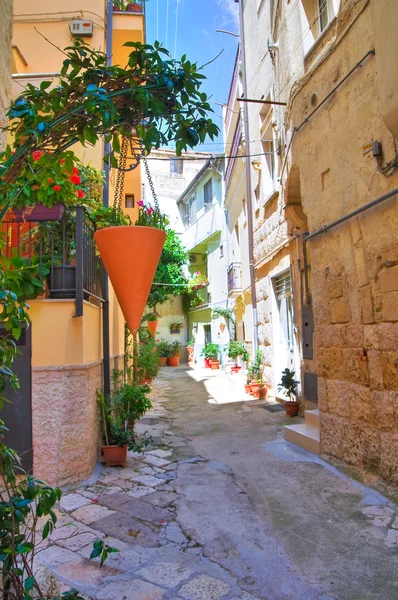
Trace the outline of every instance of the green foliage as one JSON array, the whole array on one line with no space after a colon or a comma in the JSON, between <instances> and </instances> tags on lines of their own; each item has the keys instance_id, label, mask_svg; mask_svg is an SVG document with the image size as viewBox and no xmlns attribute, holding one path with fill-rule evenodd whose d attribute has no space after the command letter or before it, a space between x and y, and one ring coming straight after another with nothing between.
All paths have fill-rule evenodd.
<instances>
[{"instance_id":1,"label":"green foliage","mask_svg":"<svg viewBox=\"0 0 398 600\"><path fill-rule=\"evenodd\" d=\"M170 352L169 356L170 356L174 357L179 356L182 345L180 342L176 341L175 341L170 344Z\"/></svg>"},{"instance_id":2,"label":"green foliage","mask_svg":"<svg viewBox=\"0 0 398 600\"><path fill-rule=\"evenodd\" d=\"M243 343L236 341L231 341L228 347L228 357L233 359L236 361L238 357L242 357L243 362L248 362L249 358L249 355L244 343Z\"/></svg>"},{"instance_id":3,"label":"green foliage","mask_svg":"<svg viewBox=\"0 0 398 600\"><path fill-rule=\"evenodd\" d=\"M195 344L195 340L196 339L192 338L187 342L186 346L188 347L189 346L193 347Z\"/></svg>"},{"instance_id":4,"label":"green foliage","mask_svg":"<svg viewBox=\"0 0 398 600\"><path fill-rule=\"evenodd\" d=\"M159 319L159 315L156 311L152 311L150 312L145 314L142 319L141 323L143 323L147 321L153 322L158 320Z\"/></svg>"},{"instance_id":5,"label":"green foliage","mask_svg":"<svg viewBox=\"0 0 398 600\"><path fill-rule=\"evenodd\" d=\"M128 215L124 214L122 210L111 207L106 207L102 205L91 207L88 208L87 213L90 220L97 229L116 226L122 226L131 225L131 220Z\"/></svg>"},{"instance_id":6,"label":"green foliage","mask_svg":"<svg viewBox=\"0 0 398 600\"><path fill-rule=\"evenodd\" d=\"M225 319L228 331L231 339L236 340L236 324L235 320L234 315L231 309L223 307L217 307L213 309L212 318L215 319L221 317Z\"/></svg>"},{"instance_id":7,"label":"green foliage","mask_svg":"<svg viewBox=\"0 0 398 600\"><path fill-rule=\"evenodd\" d=\"M90 555L90 560L95 558L100 557L100 566L102 566L106 560L110 553L116 553L120 551L116 548L112 547L107 544L102 540L98 539L93 544L93 549Z\"/></svg>"},{"instance_id":8,"label":"green foliage","mask_svg":"<svg viewBox=\"0 0 398 600\"><path fill-rule=\"evenodd\" d=\"M5 271L5 280L4 284L7 289L14 293L18 301L24 301L29 299L33 299L44 293L43 281L43 277L49 273L49 268L44 264L40 266L38 257L33 257L31 261L25 257L21 257L16 254L10 258L3 257L2 260Z\"/></svg>"},{"instance_id":9,"label":"green foliage","mask_svg":"<svg viewBox=\"0 0 398 600\"><path fill-rule=\"evenodd\" d=\"M186 291L186 285L187 281L182 272L182 267L188 262L188 255L180 240L174 230L168 228L166 239L155 275L154 282L168 285L152 285L147 303L149 307L155 308L157 304L164 304L170 295L178 296L182 294Z\"/></svg>"},{"instance_id":10,"label":"green foliage","mask_svg":"<svg viewBox=\"0 0 398 600\"><path fill-rule=\"evenodd\" d=\"M73 142L94 145L103 135L113 148L109 158L111 166L117 166L116 154L120 153L120 136L130 137L133 128L138 138L142 139L146 152L150 153L151 149L175 143L177 156L186 150L204 142L207 136L214 140L220 130L207 115L212 112L207 95L200 90L204 78L196 63L190 62L184 55L179 61L172 59L170 53L157 42L153 45L129 42L124 45L132 49L125 68L115 65L107 65L106 53L95 50L81 39L75 39L74 44L64 49L65 56L58 85L53 86L51 81L44 81L37 87L28 83L25 91L14 100L7 114L10 120L9 131L14 140L13 147L15 154L11 155L11 146L6 150L0 172L8 183L16 180L23 169L23 165L32 150L42 149L57 153L65 152ZM65 156L65 169L71 172L70 164ZM29 192L29 187L26 182L22 182Z\"/></svg>"},{"instance_id":11,"label":"green foliage","mask_svg":"<svg viewBox=\"0 0 398 600\"><path fill-rule=\"evenodd\" d=\"M297 380L295 380L295 371L288 368L286 368L282 373L281 381L278 385L277 389L282 392L288 397L289 401L297 401L298 391L297 387L300 382Z\"/></svg>"},{"instance_id":12,"label":"green foliage","mask_svg":"<svg viewBox=\"0 0 398 600\"><path fill-rule=\"evenodd\" d=\"M202 355L205 359L214 360L218 360L218 358L220 350L219 345L214 343L209 343L204 346L204 347L201 353L201 357Z\"/></svg>"},{"instance_id":13,"label":"green foliage","mask_svg":"<svg viewBox=\"0 0 398 600\"><path fill-rule=\"evenodd\" d=\"M180 332L184 325L184 323L182 322L172 322L174 323L170 323L170 331L176 331Z\"/></svg>"},{"instance_id":14,"label":"green foliage","mask_svg":"<svg viewBox=\"0 0 398 600\"><path fill-rule=\"evenodd\" d=\"M141 380L148 377L152 378L156 376L158 372L159 368L159 356L155 340L152 337L138 346L137 359L138 375Z\"/></svg>"},{"instance_id":15,"label":"green foliage","mask_svg":"<svg viewBox=\"0 0 398 600\"><path fill-rule=\"evenodd\" d=\"M158 355L161 357L166 357L170 356L171 350L170 343L165 340L157 340L156 344Z\"/></svg>"},{"instance_id":16,"label":"green foliage","mask_svg":"<svg viewBox=\"0 0 398 600\"><path fill-rule=\"evenodd\" d=\"M248 369L247 374L247 383L254 381L262 383L263 367L263 356L262 352L259 347L256 352L254 360L251 363Z\"/></svg>"},{"instance_id":17,"label":"green foliage","mask_svg":"<svg viewBox=\"0 0 398 600\"><path fill-rule=\"evenodd\" d=\"M144 226L157 228L166 231L169 224L169 220L160 210L158 206L153 207L144 205L144 201L140 201L137 203L138 207L138 217L136 221L135 220L135 225L140 226Z\"/></svg>"},{"instance_id":18,"label":"green foliage","mask_svg":"<svg viewBox=\"0 0 398 600\"><path fill-rule=\"evenodd\" d=\"M182 300L182 305L183 311L186 315L190 310L192 310L204 303L203 297L200 295L199 290L194 290L184 294Z\"/></svg>"}]
</instances>

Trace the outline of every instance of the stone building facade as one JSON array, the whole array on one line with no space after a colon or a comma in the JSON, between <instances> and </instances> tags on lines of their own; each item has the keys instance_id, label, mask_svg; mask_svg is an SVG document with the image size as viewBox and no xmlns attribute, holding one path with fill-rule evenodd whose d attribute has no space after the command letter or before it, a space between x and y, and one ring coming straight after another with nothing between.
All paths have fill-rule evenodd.
<instances>
[{"instance_id":1,"label":"stone building facade","mask_svg":"<svg viewBox=\"0 0 398 600\"><path fill-rule=\"evenodd\" d=\"M398 481L398 248L396 236L398 217L397 197L394 192L398 187L397 132L397 75L391 66L398 57L396 37L392 32L397 25L397 13L394 1L315 0L247 2L241 4L246 40L245 47L249 98L269 99L286 105L249 105L250 153L264 152L260 171L252 162L252 182L259 332L259 338L270 366L270 377L275 384L277 329L279 296L287 295L286 283L275 278L282 272L290 277L292 340L292 363L300 374L304 408L318 404L320 415L320 453L396 485ZM391 197L350 217L350 213L389 193ZM276 151L273 164L269 158L269 131ZM274 175L274 187L260 189ZM335 226L329 224L344 217L344 221Z\"/></svg>"},{"instance_id":2,"label":"stone building facade","mask_svg":"<svg viewBox=\"0 0 398 600\"><path fill-rule=\"evenodd\" d=\"M0 69L0 127L4 126L6 122L5 117L5 110L9 103L11 88L11 49L12 27L12 18L13 0L3 0L0 6L0 54L1 58ZM4 145L5 139L4 134L0 132L0 148Z\"/></svg>"}]
</instances>

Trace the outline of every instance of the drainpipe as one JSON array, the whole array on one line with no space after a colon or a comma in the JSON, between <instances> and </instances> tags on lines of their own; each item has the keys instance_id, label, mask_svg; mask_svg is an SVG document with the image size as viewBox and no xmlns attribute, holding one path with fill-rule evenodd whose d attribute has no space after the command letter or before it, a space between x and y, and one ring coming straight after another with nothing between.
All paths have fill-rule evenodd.
<instances>
[{"instance_id":1,"label":"drainpipe","mask_svg":"<svg viewBox=\"0 0 398 600\"><path fill-rule=\"evenodd\" d=\"M110 331L109 294L109 280L106 271L104 274L104 301L102 307L103 343L103 373L104 391L105 395L110 395L111 390L110 379ZM107 65L112 65L112 49L113 27L113 0L107 0L106 8L107 12L106 17L106 47ZM109 193L110 171L110 165L104 161L105 181L103 191L103 203L105 207L109 207ZM108 142L104 147L104 155L109 154L111 147Z\"/></svg>"},{"instance_id":2,"label":"drainpipe","mask_svg":"<svg viewBox=\"0 0 398 600\"><path fill-rule=\"evenodd\" d=\"M248 106L248 102L243 102L243 114L246 155L245 169L246 175L246 194L247 214L248 236L249 269L250 275L250 283L252 300L253 322L253 350L256 351L258 347L258 325L254 262L253 241L253 222L252 199L251 173L250 156L250 136L249 129ZM245 51L244 22L243 21L243 0L239 0L240 10L240 39L242 66L242 74L243 96L246 100L247 94L246 60Z\"/></svg>"}]
</instances>

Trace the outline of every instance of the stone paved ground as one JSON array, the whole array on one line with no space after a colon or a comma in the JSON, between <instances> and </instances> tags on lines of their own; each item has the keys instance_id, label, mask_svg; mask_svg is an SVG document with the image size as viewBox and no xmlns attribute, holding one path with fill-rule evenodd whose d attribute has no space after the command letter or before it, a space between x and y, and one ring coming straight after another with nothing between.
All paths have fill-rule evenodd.
<instances>
[{"instance_id":1,"label":"stone paved ground","mask_svg":"<svg viewBox=\"0 0 398 600\"><path fill-rule=\"evenodd\" d=\"M396 600L398 596L398 508L373 490L352 481L321 461L283 441L282 428L287 421L283 413L270 414L258 403L219 403L220 387L215 397L210 394L214 386L203 372L164 368L153 389L153 410L140 421L139 429L152 435L154 444L142 455L130 455L127 468L101 468L97 479L64 494L60 507L59 524L48 545L38 555L38 561L50 568L64 589L77 587L87 598L99 600ZM111 556L103 567L88 558L95 538L102 538L121 551Z\"/></svg>"}]
</instances>

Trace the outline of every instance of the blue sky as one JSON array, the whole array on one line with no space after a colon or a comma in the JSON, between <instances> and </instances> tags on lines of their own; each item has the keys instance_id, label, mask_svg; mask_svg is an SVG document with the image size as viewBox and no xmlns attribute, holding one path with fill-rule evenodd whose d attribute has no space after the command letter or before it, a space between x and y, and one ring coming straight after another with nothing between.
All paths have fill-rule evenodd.
<instances>
[{"instance_id":1,"label":"blue sky","mask_svg":"<svg viewBox=\"0 0 398 600\"><path fill-rule=\"evenodd\" d=\"M146 6L147 28L147 41L152 44L157 38L177 59L186 53L188 59L201 65L211 60L223 49L221 56L203 71L207 78L202 88L211 98L211 103L214 111L213 120L222 130L222 107L215 102L223 103L227 102L229 90L238 42L238 38L228 35L216 33L216 29L224 29L237 33L239 29L238 16L238 4L231 0L147 0ZM222 152L222 134L216 143L209 141L198 149L205 151ZM168 27L167 24L167 5L168 7Z\"/></svg>"}]
</instances>

